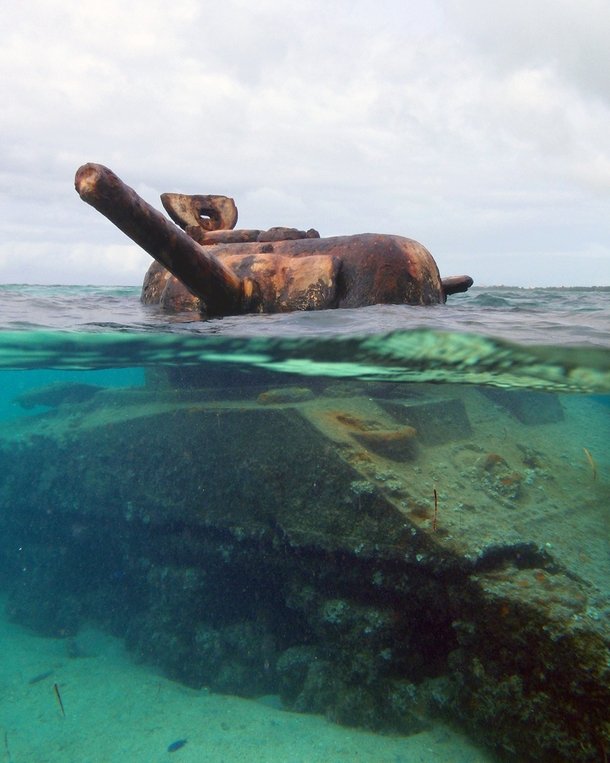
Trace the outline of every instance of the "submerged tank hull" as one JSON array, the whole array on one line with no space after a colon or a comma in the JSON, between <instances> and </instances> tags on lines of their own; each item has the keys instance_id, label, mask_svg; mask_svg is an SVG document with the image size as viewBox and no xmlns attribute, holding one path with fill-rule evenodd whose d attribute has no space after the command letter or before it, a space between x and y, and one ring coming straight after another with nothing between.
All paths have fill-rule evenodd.
<instances>
[{"instance_id":1,"label":"submerged tank hull","mask_svg":"<svg viewBox=\"0 0 610 763\"><path fill-rule=\"evenodd\" d=\"M313 379L282 387L270 373L212 365L149 371L147 388L126 390L96 390L80 403L67 390L41 391L39 398L54 410L13 423L0 439L0 459L5 475L0 574L15 581L7 605L13 619L51 636L73 637L84 622L93 621L123 637L136 656L192 687L245 696L279 694L286 709L324 714L338 723L411 734L444 717L518 761L595 761L610 741L608 729L610 633L603 609L604 569L584 561L578 532L601 536L607 487L581 468L566 468L563 445L575 424L555 395L430 385L355 384ZM571 526L575 495L591 495Z\"/></svg>"}]
</instances>

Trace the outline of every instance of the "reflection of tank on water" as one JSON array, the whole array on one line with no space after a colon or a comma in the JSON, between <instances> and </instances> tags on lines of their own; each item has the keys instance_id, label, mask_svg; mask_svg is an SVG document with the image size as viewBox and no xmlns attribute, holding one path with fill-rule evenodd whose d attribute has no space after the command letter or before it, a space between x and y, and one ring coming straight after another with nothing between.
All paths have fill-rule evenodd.
<instances>
[{"instance_id":1,"label":"reflection of tank on water","mask_svg":"<svg viewBox=\"0 0 610 763\"><path fill-rule=\"evenodd\" d=\"M233 230L237 220L237 210L232 199L222 196L190 196L179 194L162 194L162 202L177 227L140 197L107 168L96 164L86 164L77 171L75 184L81 198L100 211L155 259L145 278L141 299L147 303L159 303L170 309L196 309L209 316L263 312L359 307L376 304L400 304L423 305L444 303L448 295L466 290L473 284L470 276L456 276L442 279L432 255L418 242L399 236L379 234L364 234L323 238L314 230L302 231L292 228L272 228L268 230Z\"/></svg>"}]
</instances>

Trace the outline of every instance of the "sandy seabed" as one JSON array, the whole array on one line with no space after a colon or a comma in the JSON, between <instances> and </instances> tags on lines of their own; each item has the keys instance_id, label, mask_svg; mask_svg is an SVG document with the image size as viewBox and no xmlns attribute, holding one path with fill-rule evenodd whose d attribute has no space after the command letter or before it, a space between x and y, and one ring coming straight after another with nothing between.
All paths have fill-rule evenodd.
<instances>
[{"instance_id":1,"label":"sandy seabed","mask_svg":"<svg viewBox=\"0 0 610 763\"><path fill-rule=\"evenodd\" d=\"M3 613L0 619L0 760L4 763L213 763L231 763L235 761L305 763L348 761L379 763L486 763L494 760L489 754L476 748L472 742L442 724L410 737L379 735L335 725L319 716L290 713L270 706L270 699L256 701L192 690L155 673L150 667L133 663L121 641L88 627L80 632L77 641L85 656L69 658L66 640L41 637L7 621ZM54 684L59 688L65 710L64 718L55 695ZM169 753L168 746L179 740L188 740L181 748Z\"/></svg>"}]
</instances>

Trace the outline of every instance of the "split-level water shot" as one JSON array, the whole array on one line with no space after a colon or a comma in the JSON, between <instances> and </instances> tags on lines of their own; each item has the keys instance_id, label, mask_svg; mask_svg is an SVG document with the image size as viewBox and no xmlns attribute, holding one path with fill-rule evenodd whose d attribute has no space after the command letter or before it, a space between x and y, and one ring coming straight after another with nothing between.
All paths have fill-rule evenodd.
<instances>
[{"instance_id":1,"label":"split-level water shot","mask_svg":"<svg viewBox=\"0 0 610 763\"><path fill-rule=\"evenodd\" d=\"M236 229L237 207L230 197L163 194L167 218L106 167L87 163L76 172L76 191L154 257L142 287L0 286L0 572L2 661L0 667L0 758L8 763L218 761L385 762L606 761L610 731L610 388L608 288L479 288L468 275L440 274L431 253L412 239L379 234L322 238L314 229Z\"/></svg>"}]
</instances>

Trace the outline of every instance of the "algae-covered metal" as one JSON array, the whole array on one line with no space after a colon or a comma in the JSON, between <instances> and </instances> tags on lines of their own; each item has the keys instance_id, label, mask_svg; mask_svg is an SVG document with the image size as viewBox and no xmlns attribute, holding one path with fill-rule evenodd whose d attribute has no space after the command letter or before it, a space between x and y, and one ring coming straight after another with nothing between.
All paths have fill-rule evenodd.
<instances>
[{"instance_id":1,"label":"algae-covered metal","mask_svg":"<svg viewBox=\"0 0 610 763\"><path fill-rule=\"evenodd\" d=\"M609 488L582 463L565 460L564 449L579 420L568 400L530 391L493 395L477 387L359 383L313 379L292 384L262 371L246 374L176 366L148 371L147 386L120 390L58 386L19 396L21 406L44 405L53 409L14 421L0 437L0 466L4 475L0 574L15 580L7 605L13 619L53 636L70 636L91 619L120 635L136 655L190 686L246 696L279 694L288 709L321 713L341 723L412 734L440 715L468 727L474 736L517 761L595 761L609 740L610 640L605 589L609 567L600 542Z\"/></svg>"}]
</instances>

